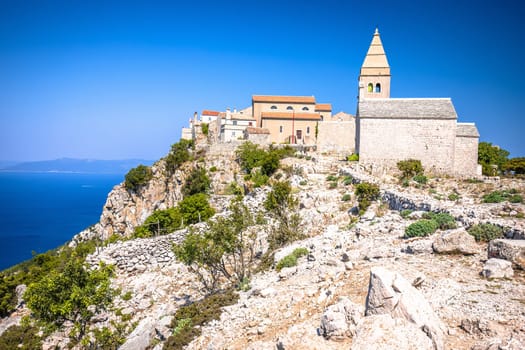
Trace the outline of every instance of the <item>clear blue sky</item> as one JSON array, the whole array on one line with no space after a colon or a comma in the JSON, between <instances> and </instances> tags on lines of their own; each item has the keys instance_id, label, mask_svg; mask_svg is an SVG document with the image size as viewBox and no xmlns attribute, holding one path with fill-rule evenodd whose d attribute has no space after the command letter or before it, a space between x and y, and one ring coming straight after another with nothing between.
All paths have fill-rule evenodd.
<instances>
[{"instance_id":1,"label":"clear blue sky","mask_svg":"<svg viewBox=\"0 0 525 350\"><path fill-rule=\"evenodd\" d=\"M239 1L58 1L0 0L0 160L39 160L66 157L109 159L132 158L156 159L166 154L171 144L179 139L180 131L194 112L206 109L244 108L250 105L252 94L314 95L318 101L332 103L334 111L355 113L358 73L377 24L392 70L391 97L451 97L461 120L476 122L483 141L493 142L511 151L511 156L525 156L525 6L521 0L467 1L401 1L320 1L251 0Z\"/></svg>"}]
</instances>

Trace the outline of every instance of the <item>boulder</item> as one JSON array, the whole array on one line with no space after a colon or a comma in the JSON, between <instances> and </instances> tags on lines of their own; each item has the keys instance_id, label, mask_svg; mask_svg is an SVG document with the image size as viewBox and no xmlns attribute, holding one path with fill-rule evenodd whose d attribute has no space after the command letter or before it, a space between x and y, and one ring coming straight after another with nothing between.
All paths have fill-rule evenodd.
<instances>
[{"instance_id":1,"label":"boulder","mask_svg":"<svg viewBox=\"0 0 525 350\"><path fill-rule=\"evenodd\" d=\"M357 325L363 316L364 315L364 311L362 307L350 301L348 298L342 297L337 303L330 306L325 310L321 318L321 322L320 329L323 336L328 339L335 340L341 340L348 337L353 337L356 332Z\"/></svg>"},{"instance_id":2,"label":"boulder","mask_svg":"<svg viewBox=\"0 0 525 350\"><path fill-rule=\"evenodd\" d=\"M471 255L475 254L479 251L477 243L475 242L475 238L471 235L463 228L458 228L460 229L449 230L442 233L436 237L432 245L434 252L440 254L456 254Z\"/></svg>"},{"instance_id":3,"label":"boulder","mask_svg":"<svg viewBox=\"0 0 525 350\"><path fill-rule=\"evenodd\" d=\"M432 249L433 241L430 239L418 239L409 243L404 247L403 247L401 251L408 254L429 254L433 253L433 247Z\"/></svg>"},{"instance_id":4,"label":"boulder","mask_svg":"<svg viewBox=\"0 0 525 350\"><path fill-rule=\"evenodd\" d=\"M366 302L366 316L373 315L388 314L395 318L399 318L404 319L415 324L418 328L423 329L426 334L432 341L434 348L438 350L444 349L444 327L439 319L435 314L428 302L421 293L399 274L380 267L375 267L371 269L369 286Z\"/></svg>"},{"instance_id":5,"label":"boulder","mask_svg":"<svg viewBox=\"0 0 525 350\"><path fill-rule=\"evenodd\" d=\"M525 271L525 240L499 239L495 239L489 243L488 248L488 258L495 258L507 260L513 263L517 267Z\"/></svg>"},{"instance_id":6,"label":"boulder","mask_svg":"<svg viewBox=\"0 0 525 350\"><path fill-rule=\"evenodd\" d=\"M381 350L404 349L430 350L434 349L433 342L417 325L402 318L393 318L387 314L375 315L367 317L361 322L357 329L356 335L353 339L351 350Z\"/></svg>"},{"instance_id":7,"label":"boulder","mask_svg":"<svg viewBox=\"0 0 525 350\"><path fill-rule=\"evenodd\" d=\"M494 258L490 258L485 264L481 273L485 277L490 279L505 278L512 278L514 273L513 274L512 264L510 261Z\"/></svg>"},{"instance_id":8,"label":"boulder","mask_svg":"<svg viewBox=\"0 0 525 350\"><path fill-rule=\"evenodd\" d=\"M155 335L155 320L151 317L147 317L140 321L140 322L130 335L128 335L126 341L118 350L143 350L147 349L150 345L150 341Z\"/></svg>"}]
</instances>

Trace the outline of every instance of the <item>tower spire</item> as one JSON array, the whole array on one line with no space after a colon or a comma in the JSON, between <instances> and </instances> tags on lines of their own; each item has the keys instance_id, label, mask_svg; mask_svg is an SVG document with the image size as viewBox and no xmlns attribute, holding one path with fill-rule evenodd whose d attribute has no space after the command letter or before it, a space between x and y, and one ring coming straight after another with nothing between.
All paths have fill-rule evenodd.
<instances>
[{"instance_id":1,"label":"tower spire","mask_svg":"<svg viewBox=\"0 0 525 350\"><path fill-rule=\"evenodd\" d=\"M360 72L359 82L360 84L359 99L366 98L390 98L390 68L384 48L380 36L378 28L376 27L371 43L362 65Z\"/></svg>"}]
</instances>

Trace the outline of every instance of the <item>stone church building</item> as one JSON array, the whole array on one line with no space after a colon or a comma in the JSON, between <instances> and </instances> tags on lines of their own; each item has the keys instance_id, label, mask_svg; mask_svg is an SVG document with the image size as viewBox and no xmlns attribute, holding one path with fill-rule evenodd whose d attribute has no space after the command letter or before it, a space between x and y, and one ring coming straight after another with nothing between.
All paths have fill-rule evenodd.
<instances>
[{"instance_id":1,"label":"stone church building","mask_svg":"<svg viewBox=\"0 0 525 350\"><path fill-rule=\"evenodd\" d=\"M482 174L477 163L479 134L474 123L459 123L451 98L390 98L390 68L377 28L360 71L358 100L356 118L356 151L359 155L359 162L363 164L372 164L394 167L399 160L420 159L426 171L463 177Z\"/></svg>"}]
</instances>

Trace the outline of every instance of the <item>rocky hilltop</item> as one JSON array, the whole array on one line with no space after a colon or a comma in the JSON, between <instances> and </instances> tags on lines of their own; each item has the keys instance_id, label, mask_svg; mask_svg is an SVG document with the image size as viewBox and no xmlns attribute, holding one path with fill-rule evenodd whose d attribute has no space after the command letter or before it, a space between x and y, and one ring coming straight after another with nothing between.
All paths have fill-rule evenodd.
<instances>
[{"instance_id":1,"label":"rocky hilltop","mask_svg":"<svg viewBox=\"0 0 525 350\"><path fill-rule=\"evenodd\" d=\"M271 178L291 183L304 237L277 250L268 266L253 273L248 284L236 290L238 298L233 304L223 308L220 318L201 325L198 334L185 348L190 349L390 349L525 349L525 205L520 203L481 204L482 195L496 190L512 189L517 193L525 194L525 181L509 179L488 179L477 181L431 178L424 186L413 182L407 187L401 186L396 175L373 176L357 164L320 154L311 153L281 160L281 168ZM96 315L92 322L93 327L107 326L118 320L126 319L128 323L120 349L162 349L170 337L179 331L183 324L172 321L180 308L202 299L206 294L193 270L175 256L172 245L183 241L188 233L186 228L163 236L121 240L100 247L85 259L91 268L97 268L101 262L114 266L115 272L110 284L122 292L107 311ZM152 165L152 179L137 192L128 191L123 184L116 186L109 195L99 223L74 237L72 245L94 238L105 240L112 236L131 237L136 226L141 224L156 210L174 207L183 198L181 190L190 170L197 165L208 170L211 178L210 202L217 212L216 216L227 215L229 203L236 197L225 190L235 180L247 190L241 201L254 213L261 211L272 185L254 188L245 183L235 156L235 145L202 145L199 159L187 163L169 176L165 171L165 159ZM428 212L449 213L455 220L455 228L443 229L423 237L405 238L406 228ZM357 208L356 185L363 182L379 184L381 197L360 214ZM502 237L487 242L477 241L466 231L475 225L489 223L502 228ZM44 339L44 349L64 348L68 342L67 326ZM266 217L266 222L255 225L258 240L257 256L262 256L269 246L265 240L273 219ZM282 259L292 254L298 247L308 251L289 267L276 268ZM22 304L10 318L2 320L3 325L14 323L29 311ZM206 231L206 222L192 226L192 231Z\"/></svg>"}]
</instances>

